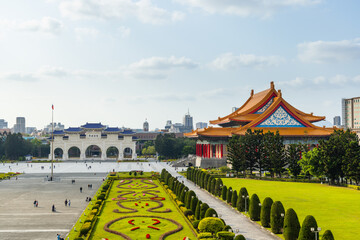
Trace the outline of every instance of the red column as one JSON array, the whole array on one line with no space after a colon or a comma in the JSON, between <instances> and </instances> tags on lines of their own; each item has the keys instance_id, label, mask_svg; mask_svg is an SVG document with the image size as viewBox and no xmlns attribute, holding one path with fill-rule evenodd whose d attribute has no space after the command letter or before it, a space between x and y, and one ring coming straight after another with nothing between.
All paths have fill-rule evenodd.
<instances>
[{"instance_id":1,"label":"red column","mask_svg":"<svg viewBox=\"0 0 360 240\"><path fill-rule=\"evenodd\" d=\"M223 144L221 144L220 149L220 158L224 157L223 156Z\"/></svg>"},{"instance_id":2,"label":"red column","mask_svg":"<svg viewBox=\"0 0 360 240\"><path fill-rule=\"evenodd\" d=\"M210 159L211 155L211 146L212 145L208 144L208 156Z\"/></svg>"}]
</instances>

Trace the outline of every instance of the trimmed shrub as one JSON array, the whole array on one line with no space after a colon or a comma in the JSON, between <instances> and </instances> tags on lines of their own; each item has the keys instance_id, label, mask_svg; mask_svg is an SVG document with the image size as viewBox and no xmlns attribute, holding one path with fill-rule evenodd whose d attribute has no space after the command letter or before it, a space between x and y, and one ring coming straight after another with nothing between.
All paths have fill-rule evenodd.
<instances>
[{"instance_id":1,"label":"trimmed shrub","mask_svg":"<svg viewBox=\"0 0 360 240\"><path fill-rule=\"evenodd\" d=\"M198 226L200 222L200 220L194 220L196 221L192 222L193 227L197 230L198 230Z\"/></svg>"},{"instance_id":2,"label":"trimmed shrub","mask_svg":"<svg viewBox=\"0 0 360 240\"><path fill-rule=\"evenodd\" d=\"M201 220L198 226L199 231L202 232L209 232L213 234L214 234L222 230L224 226L224 223L218 218L210 217L208 217Z\"/></svg>"},{"instance_id":3,"label":"trimmed shrub","mask_svg":"<svg viewBox=\"0 0 360 240\"><path fill-rule=\"evenodd\" d=\"M300 228L300 224L296 213L292 208L288 208L285 214L283 233L285 240L297 240L299 235Z\"/></svg>"},{"instance_id":4,"label":"trimmed shrub","mask_svg":"<svg viewBox=\"0 0 360 240\"><path fill-rule=\"evenodd\" d=\"M185 201L186 193L188 190L188 189L186 186L182 191L180 197L180 199L179 200L185 204Z\"/></svg>"},{"instance_id":5,"label":"trimmed shrub","mask_svg":"<svg viewBox=\"0 0 360 240\"><path fill-rule=\"evenodd\" d=\"M234 190L232 194L231 203L233 208L234 207L235 208L237 204L237 201L238 195L236 190Z\"/></svg>"},{"instance_id":6,"label":"trimmed shrub","mask_svg":"<svg viewBox=\"0 0 360 240\"><path fill-rule=\"evenodd\" d=\"M102 201L100 198L99 200L97 200L95 204L97 205L101 205Z\"/></svg>"},{"instance_id":7,"label":"trimmed shrub","mask_svg":"<svg viewBox=\"0 0 360 240\"><path fill-rule=\"evenodd\" d=\"M221 196L224 201L226 200L227 192L227 187L225 185L222 187L222 191Z\"/></svg>"},{"instance_id":8,"label":"trimmed shrub","mask_svg":"<svg viewBox=\"0 0 360 240\"><path fill-rule=\"evenodd\" d=\"M195 213L195 218L199 220L200 220L200 215L201 205L201 201L198 201L196 206Z\"/></svg>"},{"instance_id":9,"label":"trimmed shrub","mask_svg":"<svg viewBox=\"0 0 360 240\"><path fill-rule=\"evenodd\" d=\"M245 211L245 198L243 197L249 196L247 189L244 187L243 186L240 190L239 195L239 205L238 203L237 208L240 212L244 212ZM246 207L246 211L248 211L249 207L249 200L251 199L247 199L246 201L247 201Z\"/></svg>"},{"instance_id":10,"label":"trimmed shrub","mask_svg":"<svg viewBox=\"0 0 360 240\"><path fill-rule=\"evenodd\" d=\"M91 223L93 220L95 216L96 215L91 214L89 215L88 215L84 222L84 223L89 222Z\"/></svg>"},{"instance_id":11,"label":"trimmed shrub","mask_svg":"<svg viewBox=\"0 0 360 240\"><path fill-rule=\"evenodd\" d=\"M220 197L223 184L222 180L220 179L222 178L218 178L216 181L215 188L215 195L219 197Z\"/></svg>"},{"instance_id":12,"label":"trimmed shrub","mask_svg":"<svg viewBox=\"0 0 360 240\"><path fill-rule=\"evenodd\" d=\"M321 239L322 240L334 240L334 237L331 231L330 230L326 230L323 235Z\"/></svg>"},{"instance_id":13,"label":"trimmed shrub","mask_svg":"<svg viewBox=\"0 0 360 240\"><path fill-rule=\"evenodd\" d=\"M316 229L318 228L317 223L315 219L312 215L308 215L304 220L300 230L300 232L298 240L315 240L315 233L311 232L311 228L315 228ZM317 234L317 239L319 239L318 232Z\"/></svg>"},{"instance_id":14,"label":"trimmed shrub","mask_svg":"<svg viewBox=\"0 0 360 240\"><path fill-rule=\"evenodd\" d=\"M105 194L100 194L97 198L97 199L102 200L106 199L105 198Z\"/></svg>"},{"instance_id":15,"label":"trimmed shrub","mask_svg":"<svg viewBox=\"0 0 360 240\"><path fill-rule=\"evenodd\" d=\"M261 225L264 227L270 227L270 217L271 207L273 203L273 201L270 197L266 197L263 202L261 207L261 211L260 215Z\"/></svg>"},{"instance_id":16,"label":"trimmed shrub","mask_svg":"<svg viewBox=\"0 0 360 240\"><path fill-rule=\"evenodd\" d=\"M230 187L227 189L226 198L227 203L231 203L232 195L232 187Z\"/></svg>"},{"instance_id":17,"label":"trimmed shrub","mask_svg":"<svg viewBox=\"0 0 360 240\"><path fill-rule=\"evenodd\" d=\"M272 204L271 209L270 219L271 231L276 234L281 233L282 233L282 230L284 221L284 217L281 216L281 214L285 214L285 211L283 206L281 202L280 201L276 201Z\"/></svg>"},{"instance_id":18,"label":"trimmed shrub","mask_svg":"<svg viewBox=\"0 0 360 240\"><path fill-rule=\"evenodd\" d=\"M187 192L185 202L185 206L190 209L191 205L191 203L192 199L196 197L196 195L194 191L191 190Z\"/></svg>"},{"instance_id":19,"label":"trimmed shrub","mask_svg":"<svg viewBox=\"0 0 360 240\"><path fill-rule=\"evenodd\" d=\"M99 206L96 205L91 208L93 209L99 209Z\"/></svg>"},{"instance_id":20,"label":"trimmed shrub","mask_svg":"<svg viewBox=\"0 0 360 240\"><path fill-rule=\"evenodd\" d=\"M210 192L214 195L215 194L215 190L216 180L215 178L212 178L211 183Z\"/></svg>"},{"instance_id":21,"label":"trimmed shrub","mask_svg":"<svg viewBox=\"0 0 360 240\"><path fill-rule=\"evenodd\" d=\"M246 240L244 236L240 234L236 236L235 236L234 240Z\"/></svg>"},{"instance_id":22,"label":"trimmed shrub","mask_svg":"<svg viewBox=\"0 0 360 240\"><path fill-rule=\"evenodd\" d=\"M198 200L197 197L195 197L191 200L190 209L195 213L196 208Z\"/></svg>"},{"instance_id":23,"label":"trimmed shrub","mask_svg":"<svg viewBox=\"0 0 360 240\"><path fill-rule=\"evenodd\" d=\"M251 196L249 210L250 219L254 221L259 221L260 219L260 214L261 210L260 201L256 193Z\"/></svg>"},{"instance_id":24,"label":"trimmed shrub","mask_svg":"<svg viewBox=\"0 0 360 240\"><path fill-rule=\"evenodd\" d=\"M188 209L184 211L184 214L187 218L189 215L193 215L193 214L192 210Z\"/></svg>"},{"instance_id":25,"label":"trimmed shrub","mask_svg":"<svg viewBox=\"0 0 360 240\"><path fill-rule=\"evenodd\" d=\"M198 235L198 239L206 239L213 238L213 237L212 233L208 232L203 232L205 233L201 233Z\"/></svg>"},{"instance_id":26,"label":"trimmed shrub","mask_svg":"<svg viewBox=\"0 0 360 240\"><path fill-rule=\"evenodd\" d=\"M203 219L205 216L205 214L207 210L209 207L207 203L203 203L202 205L201 203L200 214L200 219Z\"/></svg>"},{"instance_id":27,"label":"trimmed shrub","mask_svg":"<svg viewBox=\"0 0 360 240\"><path fill-rule=\"evenodd\" d=\"M87 222L83 224L80 230L80 236L85 236L89 231L91 227L91 222Z\"/></svg>"},{"instance_id":28,"label":"trimmed shrub","mask_svg":"<svg viewBox=\"0 0 360 240\"><path fill-rule=\"evenodd\" d=\"M235 236L235 233L226 231L221 231L219 232L215 235L219 238L217 239L224 240L233 240Z\"/></svg>"},{"instance_id":29,"label":"trimmed shrub","mask_svg":"<svg viewBox=\"0 0 360 240\"><path fill-rule=\"evenodd\" d=\"M232 229L230 225L225 225L223 229L223 231L227 231L231 229ZM223 220L223 219L222 218L222 220ZM224 222L224 224L225 224L225 223Z\"/></svg>"},{"instance_id":30,"label":"trimmed shrub","mask_svg":"<svg viewBox=\"0 0 360 240\"><path fill-rule=\"evenodd\" d=\"M205 218L212 217L214 217L215 214L215 217L218 217L218 215L216 211L212 208L208 208L206 211L205 216Z\"/></svg>"}]
</instances>

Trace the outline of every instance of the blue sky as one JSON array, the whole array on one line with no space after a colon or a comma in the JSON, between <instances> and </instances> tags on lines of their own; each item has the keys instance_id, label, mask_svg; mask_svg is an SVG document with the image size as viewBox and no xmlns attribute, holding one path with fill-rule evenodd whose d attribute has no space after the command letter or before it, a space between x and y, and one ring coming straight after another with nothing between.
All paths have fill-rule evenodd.
<instances>
[{"instance_id":1,"label":"blue sky","mask_svg":"<svg viewBox=\"0 0 360 240\"><path fill-rule=\"evenodd\" d=\"M334 116L341 115L341 99L360 96L360 19L359 15L360 5L359 1L309 0L161 0L68 0L61 1L53 0L34 1L17 0L1 2L0 12L0 82L2 87L1 118L6 119L12 127L17 115L26 117L27 125L42 128L51 121L51 104L55 105L55 121L70 126L78 126L86 122L101 122L106 125L139 128L147 117L151 129L163 127L168 119L180 123L188 108L195 122L212 120L230 113L232 106L241 106L250 94L250 90L261 91L269 87L271 81L275 81L275 87L282 90L284 98L292 105L304 111L327 117L331 123Z\"/></svg>"}]
</instances>

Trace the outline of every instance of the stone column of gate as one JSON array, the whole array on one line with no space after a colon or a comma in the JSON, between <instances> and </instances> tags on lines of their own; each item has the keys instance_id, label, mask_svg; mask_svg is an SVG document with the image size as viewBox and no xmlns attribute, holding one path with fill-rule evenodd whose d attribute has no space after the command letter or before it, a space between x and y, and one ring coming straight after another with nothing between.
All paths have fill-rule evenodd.
<instances>
[{"instance_id":1,"label":"stone column of gate","mask_svg":"<svg viewBox=\"0 0 360 240\"><path fill-rule=\"evenodd\" d=\"M68 160L68 153L67 152L63 152L63 160Z\"/></svg>"}]
</instances>

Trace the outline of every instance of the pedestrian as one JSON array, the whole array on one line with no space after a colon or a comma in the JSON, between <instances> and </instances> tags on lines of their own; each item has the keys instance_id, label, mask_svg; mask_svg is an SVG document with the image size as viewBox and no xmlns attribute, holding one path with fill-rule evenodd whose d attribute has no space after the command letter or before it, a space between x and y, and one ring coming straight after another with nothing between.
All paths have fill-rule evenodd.
<instances>
[{"instance_id":1,"label":"pedestrian","mask_svg":"<svg viewBox=\"0 0 360 240\"><path fill-rule=\"evenodd\" d=\"M62 239L60 238L60 234L57 234L57 240L58 240Z\"/></svg>"},{"instance_id":2,"label":"pedestrian","mask_svg":"<svg viewBox=\"0 0 360 240\"><path fill-rule=\"evenodd\" d=\"M80 193L82 193L82 187L80 187Z\"/></svg>"},{"instance_id":3,"label":"pedestrian","mask_svg":"<svg viewBox=\"0 0 360 240\"><path fill-rule=\"evenodd\" d=\"M71 203L70 198L68 201L68 205L70 208Z\"/></svg>"},{"instance_id":4,"label":"pedestrian","mask_svg":"<svg viewBox=\"0 0 360 240\"><path fill-rule=\"evenodd\" d=\"M86 197L86 202L88 202L88 197Z\"/></svg>"},{"instance_id":5,"label":"pedestrian","mask_svg":"<svg viewBox=\"0 0 360 240\"><path fill-rule=\"evenodd\" d=\"M34 207L36 207L36 205L37 201L35 199L33 205L34 203Z\"/></svg>"},{"instance_id":6,"label":"pedestrian","mask_svg":"<svg viewBox=\"0 0 360 240\"><path fill-rule=\"evenodd\" d=\"M65 201L65 207L66 207L68 203L67 198Z\"/></svg>"},{"instance_id":7,"label":"pedestrian","mask_svg":"<svg viewBox=\"0 0 360 240\"><path fill-rule=\"evenodd\" d=\"M36 207L38 207L38 201L36 199Z\"/></svg>"},{"instance_id":8,"label":"pedestrian","mask_svg":"<svg viewBox=\"0 0 360 240\"><path fill-rule=\"evenodd\" d=\"M56 209L54 203L52 206L52 212L56 212Z\"/></svg>"}]
</instances>

